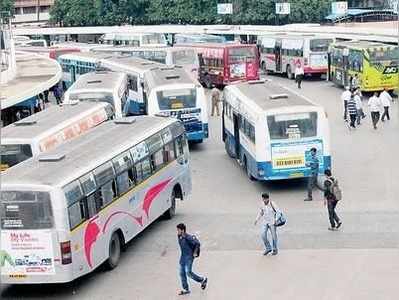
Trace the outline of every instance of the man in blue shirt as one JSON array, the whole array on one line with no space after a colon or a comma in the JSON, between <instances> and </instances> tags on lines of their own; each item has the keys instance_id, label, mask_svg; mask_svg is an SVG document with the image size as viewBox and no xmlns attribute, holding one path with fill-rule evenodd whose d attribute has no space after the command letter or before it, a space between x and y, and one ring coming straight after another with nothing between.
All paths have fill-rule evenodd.
<instances>
[{"instance_id":1,"label":"man in blue shirt","mask_svg":"<svg viewBox=\"0 0 399 300\"><path fill-rule=\"evenodd\" d=\"M178 241L180 247L181 253L179 264L180 264L180 276L183 289L177 295L182 295L189 294L190 292L187 280L187 276L199 283L201 283L201 288L204 289L206 288L208 279L206 277L202 277L196 274L192 271L192 267L194 259L199 256L200 243L196 237L187 233L185 224L181 223L177 225L177 229Z\"/></svg>"},{"instance_id":2,"label":"man in blue shirt","mask_svg":"<svg viewBox=\"0 0 399 300\"><path fill-rule=\"evenodd\" d=\"M309 163L308 161L305 166L310 168L310 175L308 178L308 187L307 185L308 197L303 201L312 201L312 191L315 186L320 189L317 182L319 167L319 161L317 157L317 149L315 148L311 148L310 151L311 157L310 155Z\"/></svg>"}]
</instances>

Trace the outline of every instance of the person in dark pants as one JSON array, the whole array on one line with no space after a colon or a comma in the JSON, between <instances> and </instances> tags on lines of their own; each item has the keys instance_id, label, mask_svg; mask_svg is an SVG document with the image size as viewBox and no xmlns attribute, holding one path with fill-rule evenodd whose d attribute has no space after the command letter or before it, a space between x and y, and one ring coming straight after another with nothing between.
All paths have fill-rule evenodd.
<instances>
[{"instance_id":1,"label":"person in dark pants","mask_svg":"<svg viewBox=\"0 0 399 300\"><path fill-rule=\"evenodd\" d=\"M349 128L356 128L355 122L356 122L357 117L358 113L356 105L356 102L354 97L353 95L349 101L348 100L347 108L350 120L350 124Z\"/></svg>"},{"instance_id":2,"label":"person in dark pants","mask_svg":"<svg viewBox=\"0 0 399 300\"><path fill-rule=\"evenodd\" d=\"M319 161L317 157L317 149L315 148L311 148L310 151L310 158L309 163L308 161L305 166L310 168L310 175L308 178L308 182L307 189L308 197L303 201L311 201L313 200L312 193L313 189L315 186L319 189L321 189L319 186L317 181L319 168Z\"/></svg>"},{"instance_id":3,"label":"person in dark pants","mask_svg":"<svg viewBox=\"0 0 399 300\"><path fill-rule=\"evenodd\" d=\"M192 269L194 258L198 257L199 253L199 242L194 236L187 233L185 224L181 223L177 225L177 230L178 242L180 247L181 253L179 264L180 264L180 276L183 289L177 295L185 295L190 293L189 286L187 280L187 276L197 282L201 284L201 288L204 289L206 288L208 279L206 277L202 277L194 273Z\"/></svg>"},{"instance_id":4,"label":"person in dark pants","mask_svg":"<svg viewBox=\"0 0 399 300\"><path fill-rule=\"evenodd\" d=\"M48 98L49 94L49 90L45 90L44 93L44 101L45 103L49 103L49 99Z\"/></svg>"},{"instance_id":5,"label":"person in dark pants","mask_svg":"<svg viewBox=\"0 0 399 300\"><path fill-rule=\"evenodd\" d=\"M333 178L330 170L325 170L324 174L325 174L327 178L324 182L324 196L325 198L324 205L327 205L328 211L329 216L330 226L328 229L332 231L339 229L341 227L342 223L335 211L336 206L338 202L333 192L332 191L332 186L336 183L336 179Z\"/></svg>"},{"instance_id":6,"label":"person in dark pants","mask_svg":"<svg viewBox=\"0 0 399 300\"><path fill-rule=\"evenodd\" d=\"M298 89L301 89L301 85L304 75L304 70L301 63L299 61L296 66L295 73L295 80L297 83Z\"/></svg>"},{"instance_id":7,"label":"person in dark pants","mask_svg":"<svg viewBox=\"0 0 399 300\"><path fill-rule=\"evenodd\" d=\"M377 129L377 125L380 118L381 102L378 96L378 93L375 92L373 96L369 98L368 105L370 109L371 116L374 129Z\"/></svg>"},{"instance_id":8,"label":"person in dark pants","mask_svg":"<svg viewBox=\"0 0 399 300\"><path fill-rule=\"evenodd\" d=\"M382 91L379 97L381 102L382 108L383 106L384 111L381 117L381 121L384 122L386 117L388 121L390 120L389 109L391 105L391 102L393 102L393 100L388 91L386 87L383 92Z\"/></svg>"},{"instance_id":9,"label":"person in dark pants","mask_svg":"<svg viewBox=\"0 0 399 300\"><path fill-rule=\"evenodd\" d=\"M350 99L352 94L349 87L347 86L341 96L341 98L344 108L344 120L347 121L347 114L348 116L347 109L347 104Z\"/></svg>"},{"instance_id":10,"label":"person in dark pants","mask_svg":"<svg viewBox=\"0 0 399 300\"><path fill-rule=\"evenodd\" d=\"M60 87L58 86L60 85L56 85L55 87L54 85L53 92L54 96L56 99L56 101L58 105L62 103L61 96L62 98L62 92Z\"/></svg>"}]
</instances>

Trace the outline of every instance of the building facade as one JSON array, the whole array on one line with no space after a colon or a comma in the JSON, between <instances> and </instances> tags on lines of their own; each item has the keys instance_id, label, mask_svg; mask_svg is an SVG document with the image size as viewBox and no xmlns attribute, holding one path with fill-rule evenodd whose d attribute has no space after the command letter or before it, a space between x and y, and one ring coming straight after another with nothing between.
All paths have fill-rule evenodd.
<instances>
[{"instance_id":1,"label":"building facade","mask_svg":"<svg viewBox=\"0 0 399 300\"><path fill-rule=\"evenodd\" d=\"M15 0L14 11L14 16L13 23L23 23L40 22L44 22L48 21L50 16L49 13L51 6L54 4L54 0Z\"/></svg>"}]
</instances>

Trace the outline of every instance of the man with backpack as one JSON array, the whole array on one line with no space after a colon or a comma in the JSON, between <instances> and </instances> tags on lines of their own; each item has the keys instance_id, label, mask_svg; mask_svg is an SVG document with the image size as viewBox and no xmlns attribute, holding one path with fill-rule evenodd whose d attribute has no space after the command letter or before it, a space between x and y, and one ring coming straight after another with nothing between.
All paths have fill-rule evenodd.
<instances>
[{"instance_id":1,"label":"man with backpack","mask_svg":"<svg viewBox=\"0 0 399 300\"><path fill-rule=\"evenodd\" d=\"M262 232L261 236L264 243L265 249L263 255L265 256L270 253L273 255L277 255L278 251L277 244L277 231L275 227L285 225L285 218L280 225L282 212L281 212L274 202L269 199L269 193L262 193L262 205L255 220L254 225L257 225L258 221L262 218L263 225ZM268 237L268 231L270 231L272 239L272 247L270 244Z\"/></svg>"},{"instance_id":2,"label":"man with backpack","mask_svg":"<svg viewBox=\"0 0 399 300\"><path fill-rule=\"evenodd\" d=\"M336 213L335 210L338 201L342 199L342 192L338 185L337 179L333 178L331 171L327 169L324 173L326 175L326 179L324 182L324 196L325 198L324 205L327 205L329 217L330 225L329 230L332 231L338 230L342 226L342 222Z\"/></svg>"},{"instance_id":3,"label":"man with backpack","mask_svg":"<svg viewBox=\"0 0 399 300\"><path fill-rule=\"evenodd\" d=\"M199 283L200 283L203 290L207 287L207 283L208 279L206 277L202 277L194 273L192 269L194 258L199 257L200 251L200 243L198 239L193 235L188 234L186 231L186 225L182 223L177 225L177 230L178 242L180 247L181 253L179 264L180 264L180 276L183 289L177 295L185 295L190 293L189 284L188 286L187 276Z\"/></svg>"}]
</instances>

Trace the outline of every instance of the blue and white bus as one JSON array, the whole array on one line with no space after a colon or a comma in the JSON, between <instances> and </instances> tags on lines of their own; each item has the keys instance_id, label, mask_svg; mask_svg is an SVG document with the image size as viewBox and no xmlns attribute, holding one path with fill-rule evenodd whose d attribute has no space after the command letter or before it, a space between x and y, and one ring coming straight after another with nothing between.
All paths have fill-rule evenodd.
<instances>
[{"instance_id":1,"label":"blue and white bus","mask_svg":"<svg viewBox=\"0 0 399 300\"><path fill-rule=\"evenodd\" d=\"M58 61L62 68L63 73L62 78L63 88L67 89L82 75L87 73L96 71L98 68L101 60L105 58L111 57L113 55L103 53L81 52L75 52L77 53L66 54L59 56Z\"/></svg>"},{"instance_id":2,"label":"blue and white bus","mask_svg":"<svg viewBox=\"0 0 399 300\"><path fill-rule=\"evenodd\" d=\"M144 74L144 91L147 98L147 113L150 115L159 115L175 117L182 121L186 130L188 140L192 142L201 142L208 137L208 118L205 93L203 88L198 81L193 79L180 67L165 67L158 68L148 71Z\"/></svg>"},{"instance_id":3,"label":"blue and white bus","mask_svg":"<svg viewBox=\"0 0 399 300\"><path fill-rule=\"evenodd\" d=\"M331 167L330 140L328 119L324 109L292 91L269 81L256 81L252 82L240 83L227 86L224 90L224 99L222 124L223 130L223 139L228 155L238 160L243 167L250 179L263 180L276 180L310 176L310 170L306 165L309 159L311 148L316 148L320 163L319 168L320 174Z\"/></svg>"},{"instance_id":4,"label":"blue and white bus","mask_svg":"<svg viewBox=\"0 0 399 300\"><path fill-rule=\"evenodd\" d=\"M128 96L128 103L125 107L125 115L129 116L146 114L146 97L144 91L144 73L155 68L161 68L165 66L163 64L135 57L117 56L112 57L101 60L99 68L117 72L122 72L127 74Z\"/></svg>"}]
</instances>

